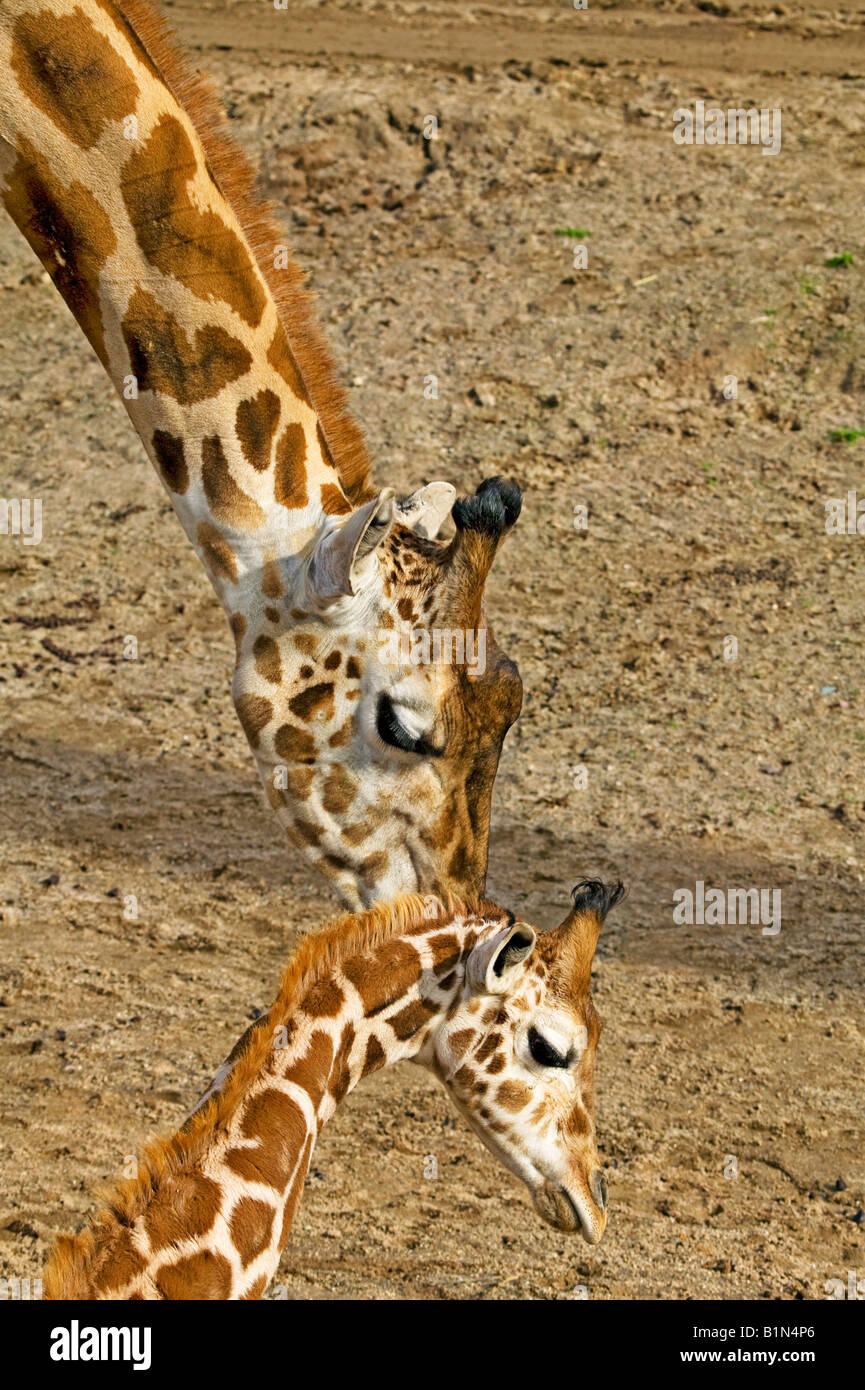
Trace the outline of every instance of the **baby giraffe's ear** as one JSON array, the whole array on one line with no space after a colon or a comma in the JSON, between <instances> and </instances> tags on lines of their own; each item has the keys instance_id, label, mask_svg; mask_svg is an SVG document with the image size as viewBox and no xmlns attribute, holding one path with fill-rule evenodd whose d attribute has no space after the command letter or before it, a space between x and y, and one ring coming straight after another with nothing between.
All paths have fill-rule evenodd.
<instances>
[{"instance_id":1,"label":"baby giraffe's ear","mask_svg":"<svg viewBox=\"0 0 865 1390\"><path fill-rule=\"evenodd\" d=\"M533 949L536 941L536 931L529 925L521 922L503 930L492 938L479 944L470 954L467 970L468 980L474 992L489 994L504 994L511 988L525 961Z\"/></svg>"},{"instance_id":2,"label":"baby giraffe's ear","mask_svg":"<svg viewBox=\"0 0 865 1390\"><path fill-rule=\"evenodd\" d=\"M351 513L337 530L332 531L321 540L311 558L308 571L308 584L312 595L321 602L327 602L342 596L352 596L374 562L373 553L390 532L394 521L394 490L386 487L377 496Z\"/></svg>"}]
</instances>

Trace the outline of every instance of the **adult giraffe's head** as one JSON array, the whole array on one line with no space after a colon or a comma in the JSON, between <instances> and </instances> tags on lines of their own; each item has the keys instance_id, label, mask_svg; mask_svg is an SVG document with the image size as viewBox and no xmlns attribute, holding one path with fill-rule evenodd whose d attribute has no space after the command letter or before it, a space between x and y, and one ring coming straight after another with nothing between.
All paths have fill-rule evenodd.
<instances>
[{"instance_id":1,"label":"adult giraffe's head","mask_svg":"<svg viewBox=\"0 0 865 1390\"><path fill-rule=\"evenodd\" d=\"M537 1213L554 1228L570 1233L580 1229L589 1244L600 1242L606 1223L606 1188L595 1140L593 1067L602 1024L590 998L592 961L604 916L625 895L623 885L584 879L573 889L573 909L557 930L541 933L522 921L481 940L467 959L463 989L432 1039L433 1065L461 1111L489 1149L529 1186Z\"/></svg>"},{"instance_id":2,"label":"adult giraffe's head","mask_svg":"<svg viewBox=\"0 0 865 1390\"><path fill-rule=\"evenodd\" d=\"M367 905L405 891L480 894L485 880L492 787L505 734L519 713L522 688L517 668L495 645L482 610L484 585L500 541L518 517L522 494L516 484L491 478L471 497L454 502L454 488L437 482L398 502L388 490L341 516L328 517L301 564L274 565L263 579L264 596L258 614L237 624L238 656L233 695L271 801L290 837L331 877L350 906ZM451 541L435 539L449 512L457 528Z\"/></svg>"},{"instance_id":3,"label":"adult giraffe's head","mask_svg":"<svg viewBox=\"0 0 865 1390\"><path fill-rule=\"evenodd\" d=\"M504 732L519 710L519 677L489 639L481 609L483 585L499 540L519 512L519 489L496 481L453 508L458 534L450 545L434 538L455 497L449 484L434 484L396 505L391 493L373 492L365 446L351 418L284 234L255 195L253 174L227 136L213 99L189 70L158 18L142 0L19 0L0 5L0 198L42 261L106 368L232 623L239 654L232 693L270 796L292 837L334 881L352 908L416 888L471 893L483 889L491 788ZM429 635L430 660L411 646L406 661L381 639L420 628Z\"/></svg>"}]
</instances>

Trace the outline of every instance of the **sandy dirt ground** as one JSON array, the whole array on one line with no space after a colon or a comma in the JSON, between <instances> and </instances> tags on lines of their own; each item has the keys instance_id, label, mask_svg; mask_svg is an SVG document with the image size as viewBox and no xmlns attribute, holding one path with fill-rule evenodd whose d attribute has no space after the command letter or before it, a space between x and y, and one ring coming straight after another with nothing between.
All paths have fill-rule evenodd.
<instances>
[{"instance_id":1,"label":"sandy dirt ground","mask_svg":"<svg viewBox=\"0 0 865 1390\"><path fill-rule=\"evenodd\" d=\"M631 895L609 920L597 956L596 1001L607 1025L599 1053L597 1119L610 1190L610 1224L597 1249L550 1231L425 1075L408 1067L374 1077L350 1097L323 1135L278 1280L290 1298L824 1298L826 1281L863 1268L863 897L865 809L865 536L826 534L825 501L864 486L865 438L844 443L833 431L864 430L865 18L860 4L667 2L632 7L509 0L290 0L285 12L251 0L178 1L166 8L196 62L210 72L320 297L321 313L383 482L404 488L441 476L467 489L496 471L519 478L527 501L488 590L499 641L519 663L527 691L522 718L507 741L494 799L490 894L544 927L562 920L571 883L588 871L622 875ZM0 538L2 767L0 1275L37 1275L53 1235L82 1222L94 1191L148 1135L180 1120L255 1011L268 1003L292 943L336 910L330 890L280 838L228 698L232 648L220 611L98 363L14 227L0 221L2 491L44 499L43 543ZM782 109L783 150L674 145L673 111L696 103ZM676 925L673 893L696 884L782 891L782 927ZM123 636L138 638L139 661L122 659ZM139 921L123 920L126 895L138 897Z\"/></svg>"}]
</instances>

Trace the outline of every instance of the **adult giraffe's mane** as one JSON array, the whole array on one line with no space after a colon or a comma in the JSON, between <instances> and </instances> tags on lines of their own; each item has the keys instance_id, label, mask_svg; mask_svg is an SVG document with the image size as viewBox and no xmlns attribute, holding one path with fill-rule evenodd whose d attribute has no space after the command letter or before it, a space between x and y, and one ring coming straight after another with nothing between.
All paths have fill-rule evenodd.
<instances>
[{"instance_id":1,"label":"adult giraffe's mane","mask_svg":"<svg viewBox=\"0 0 865 1390\"><path fill-rule=\"evenodd\" d=\"M370 475L370 463L362 433L348 412L347 400L328 347L313 310L314 296L305 286L305 275L292 258L278 275L273 268L273 247L287 245L287 239L275 216L273 205L262 197L257 188L256 172L230 131L212 82L191 68L171 27L149 0L109 0L133 31L158 73L190 119L200 139L215 183L236 215L259 270L269 288L347 498L354 506L374 495Z\"/></svg>"},{"instance_id":2,"label":"adult giraffe's mane","mask_svg":"<svg viewBox=\"0 0 865 1390\"><path fill-rule=\"evenodd\" d=\"M183 1128L167 1137L155 1137L143 1148L135 1177L110 1184L99 1193L104 1208L78 1234L59 1236L44 1270L44 1295L53 1300L89 1297L91 1266L104 1239L142 1216L164 1184L202 1157L213 1136L227 1127L253 1080L262 1073L274 1045L274 1034L306 992L348 958L375 949L394 937L444 926L456 916L475 915L506 920L509 914L491 902L444 900L407 893L359 914L348 913L303 938L285 969L278 994L271 1008L248 1029L232 1054L232 1071L216 1094L190 1116Z\"/></svg>"}]
</instances>

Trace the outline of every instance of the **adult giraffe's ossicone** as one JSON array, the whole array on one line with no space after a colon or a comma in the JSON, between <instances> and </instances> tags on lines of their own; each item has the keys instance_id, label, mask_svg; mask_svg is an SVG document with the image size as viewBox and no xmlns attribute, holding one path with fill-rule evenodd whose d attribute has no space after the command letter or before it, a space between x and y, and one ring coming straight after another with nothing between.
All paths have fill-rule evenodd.
<instances>
[{"instance_id":1,"label":"adult giraffe's ossicone","mask_svg":"<svg viewBox=\"0 0 865 1390\"><path fill-rule=\"evenodd\" d=\"M440 1079L489 1150L528 1185L537 1213L555 1229L598 1243L605 1229L607 1193L595 1139L593 1067L601 1026L591 998L591 964L604 916L622 897L623 887L585 879L573 890L573 909L558 928L543 933L491 903L444 905L436 899L410 895L306 936L288 967L276 1002L244 1034L183 1127L172 1138L151 1143L134 1177L117 1187L99 1217L77 1237L61 1237L44 1271L45 1298L54 1299L258 1299L277 1270L295 1216L318 1135L342 1098L371 1072L403 1060L419 1062Z\"/></svg>"},{"instance_id":2,"label":"adult giraffe's ossicone","mask_svg":"<svg viewBox=\"0 0 865 1390\"><path fill-rule=\"evenodd\" d=\"M498 544L519 513L520 489L496 478L459 503L450 484L435 482L400 500L373 488L362 437L350 418L284 236L252 193L252 174L230 140L211 94L188 70L157 15L141 0L4 0L0 11L0 190L4 204L45 266L109 374L228 615L238 649L233 698L270 798L291 838L332 880L352 908L404 891L483 891L491 792L504 735L520 710L519 673L492 643L482 610L483 586ZM435 538L452 511L457 535L447 544ZM429 649L410 640L414 631L427 634Z\"/></svg>"}]
</instances>

